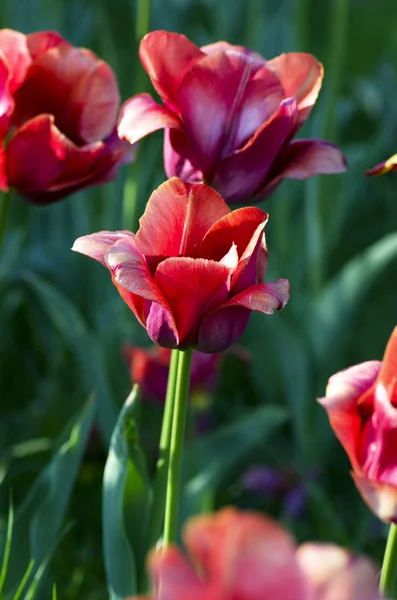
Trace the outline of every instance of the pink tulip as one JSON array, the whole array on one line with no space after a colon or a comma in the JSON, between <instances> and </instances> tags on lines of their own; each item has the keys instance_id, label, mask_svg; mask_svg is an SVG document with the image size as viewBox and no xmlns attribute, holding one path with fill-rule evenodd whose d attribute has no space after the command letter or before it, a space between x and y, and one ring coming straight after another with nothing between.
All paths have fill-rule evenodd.
<instances>
[{"instance_id":1,"label":"pink tulip","mask_svg":"<svg viewBox=\"0 0 397 600\"><path fill-rule=\"evenodd\" d=\"M346 168L345 158L337 147L322 140L292 139L308 117L319 93L323 76L323 68L313 55L302 53L287 53L268 61L248 49L222 42L199 48L183 35L164 31L154 31L144 37L140 46L141 61L163 103L159 106L148 93L140 94L126 101L121 110L118 129L120 137L133 143L158 129L165 129L164 148L164 164L167 177L177 176L192 183L203 182L215 188L228 203L246 202L251 198L258 202L268 196L284 178L304 179L312 175L343 172Z\"/></svg>"},{"instance_id":2,"label":"pink tulip","mask_svg":"<svg viewBox=\"0 0 397 600\"><path fill-rule=\"evenodd\" d=\"M334 375L329 380L325 397L318 400L326 410L332 427L348 455L352 466L352 475L357 487L365 501L377 516L384 521L397 523L397 338L397 328L395 328L389 341L382 361L371 361L359 364Z\"/></svg>"},{"instance_id":3,"label":"pink tulip","mask_svg":"<svg viewBox=\"0 0 397 600\"><path fill-rule=\"evenodd\" d=\"M151 600L379 600L376 570L367 558L350 555L346 550L333 545L309 543L297 548L291 536L275 522L260 514L238 512L233 509L224 509L212 515L193 518L184 529L184 540L189 556L189 561L175 546L152 553L148 564L154 586Z\"/></svg>"},{"instance_id":4,"label":"pink tulip","mask_svg":"<svg viewBox=\"0 0 397 600\"><path fill-rule=\"evenodd\" d=\"M218 193L208 186L186 184L176 177L165 182L154 192L149 200L136 235L128 231L100 232L76 239L73 249L100 262L109 269L118 291L155 343L166 348L193 348L208 353L218 353L236 342L245 330L252 310L269 314L284 307L289 297L289 282L283 278L273 283L262 284L266 271L267 257L263 231L269 215L257 208L247 207L232 212Z\"/></svg>"}]
</instances>

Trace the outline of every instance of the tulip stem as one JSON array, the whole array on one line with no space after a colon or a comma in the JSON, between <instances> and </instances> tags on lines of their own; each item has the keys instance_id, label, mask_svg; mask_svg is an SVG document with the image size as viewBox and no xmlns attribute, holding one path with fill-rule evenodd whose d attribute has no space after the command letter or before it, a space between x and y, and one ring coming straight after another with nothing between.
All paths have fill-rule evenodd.
<instances>
[{"instance_id":1,"label":"tulip stem","mask_svg":"<svg viewBox=\"0 0 397 600\"><path fill-rule=\"evenodd\" d=\"M11 197L9 192L5 192L0 199L0 255L3 247L7 221L7 219L10 207Z\"/></svg>"},{"instance_id":2,"label":"tulip stem","mask_svg":"<svg viewBox=\"0 0 397 600\"><path fill-rule=\"evenodd\" d=\"M159 447L159 451L154 482L151 512L149 541L150 547L156 544L161 535L164 519L165 504L169 455L172 427L172 422L179 357L180 352L177 350L173 350L171 356L165 405Z\"/></svg>"},{"instance_id":3,"label":"tulip stem","mask_svg":"<svg viewBox=\"0 0 397 600\"><path fill-rule=\"evenodd\" d=\"M179 510L181 483L181 477L183 450L184 439L186 426L187 406L189 387L191 364L193 349L180 352L176 384L171 436L169 458L165 512L164 534L163 543L165 548L171 543L176 541L178 533Z\"/></svg>"},{"instance_id":4,"label":"tulip stem","mask_svg":"<svg viewBox=\"0 0 397 600\"><path fill-rule=\"evenodd\" d=\"M380 586L379 588L382 596L390 598L397 598L397 526L391 523L383 561L380 580Z\"/></svg>"}]
</instances>

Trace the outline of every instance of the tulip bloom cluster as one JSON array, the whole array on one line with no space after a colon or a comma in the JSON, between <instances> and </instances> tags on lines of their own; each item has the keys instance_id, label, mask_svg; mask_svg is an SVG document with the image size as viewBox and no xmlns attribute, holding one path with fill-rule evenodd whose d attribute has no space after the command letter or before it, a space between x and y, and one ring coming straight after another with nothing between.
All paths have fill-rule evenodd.
<instances>
[{"instance_id":1,"label":"tulip bloom cluster","mask_svg":"<svg viewBox=\"0 0 397 600\"><path fill-rule=\"evenodd\" d=\"M245 207L232 212L217 192L203 184L189 185L175 177L160 186L150 197L136 235L125 231L96 233L76 239L73 249L100 262L110 270L113 282L124 300L147 331L153 341L163 347L184 349L193 347L202 352L217 353L231 346L244 332L252 310L270 314L285 307L289 296L289 282L283 278L273 283L262 283L266 272L267 254L263 231L269 215L256 207Z\"/></svg>"},{"instance_id":2,"label":"tulip bloom cluster","mask_svg":"<svg viewBox=\"0 0 397 600\"><path fill-rule=\"evenodd\" d=\"M284 178L303 179L316 174L339 173L346 169L345 159L337 147L322 140L292 140L308 117L319 93L323 76L323 67L312 55L304 53L287 53L266 62L262 56L245 48L220 42L199 48L183 35L161 31L154 31L145 36L140 45L140 59L164 105L160 106L147 94L140 94L127 101L121 109L118 131L121 137L133 143L156 130L165 128L164 147L164 166L168 177L177 176L188 182L204 182L215 188L229 204L245 202L250 198L258 202L267 197Z\"/></svg>"},{"instance_id":3,"label":"tulip bloom cluster","mask_svg":"<svg viewBox=\"0 0 397 600\"><path fill-rule=\"evenodd\" d=\"M58 200L83 187L104 182L115 177L117 164L132 159L131 148L120 140L115 129L119 104L119 93L116 79L112 69L89 50L74 47L55 32L41 32L28 35L4 28L0 33L0 189L5 191L10 186L15 187L28 201L39 204L46 204Z\"/></svg>"},{"instance_id":4,"label":"tulip bloom cluster","mask_svg":"<svg viewBox=\"0 0 397 600\"><path fill-rule=\"evenodd\" d=\"M318 400L326 410L332 427L348 455L353 469L353 478L361 494L370 507L379 518L385 521L397 523L397 346L397 328L395 328L386 349L383 361L370 361L355 366L331 376L326 391L326 396Z\"/></svg>"},{"instance_id":5,"label":"tulip bloom cluster","mask_svg":"<svg viewBox=\"0 0 397 600\"><path fill-rule=\"evenodd\" d=\"M151 553L149 564L153 585L152 600L271 600L377 600L379 596L377 589L377 571L367 558L350 555L346 550L331 544L307 543L297 548L289 534L274 522L259 514L239 512L233 509L224 509L213 515L197 517L189 522L184 531L184 542L189 553L190 561L175 547Z\"/></svg>"}]
</instances>

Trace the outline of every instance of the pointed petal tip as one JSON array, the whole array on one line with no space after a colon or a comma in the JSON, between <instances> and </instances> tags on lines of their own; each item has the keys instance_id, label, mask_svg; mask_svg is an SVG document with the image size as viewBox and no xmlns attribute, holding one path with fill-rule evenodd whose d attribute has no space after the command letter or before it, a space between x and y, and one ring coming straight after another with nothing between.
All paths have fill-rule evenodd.
<instances>
[{"instance_id":1,"label":"pointed petal tip","mask_svg":"<svg viewBox=\"0 0 397 600\"><path fill-rule=\"evenodd\" d=\"M397 170L397 153L387 160L379 164L372 168L365 171L366 176L377 176L385 174L392 170Z\"/></svg>"}]
</instances>

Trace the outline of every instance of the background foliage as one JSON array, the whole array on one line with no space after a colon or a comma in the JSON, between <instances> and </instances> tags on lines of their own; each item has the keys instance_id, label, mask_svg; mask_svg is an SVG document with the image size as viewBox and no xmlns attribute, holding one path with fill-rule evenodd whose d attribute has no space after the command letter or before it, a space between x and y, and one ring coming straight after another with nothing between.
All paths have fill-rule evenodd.
<instances>
[{"instance_id":1,"label":"background foliage","mask_svg":"<svg viewBox=\"0 0 397 600\"><path fill-rule=\"evenodd\" d=\"M242 343L252 352L253 362L248 368L227 357L212 403L215 428L223 427L222 434L211 432L206 443L191 444L190 455L195 463L184 504L185 513L230 503L264 509L291 527L300 539L328 539L381 558L386 533L365 507L348 474L349 465L314 397L323 394L328 377L337 370L365 359L380 358L396 319L397 293L397 180L394 174L378 179L365 179L363 171L397 152L397 6L394 0L236 0L232 2L209 0L154 0L150 8L150 27L183 32L199 45L222 39L253 48L270 58L284 51L301 50L312 52L324 63L326 76L320 97L302 136L324 137L342 146L351 167L345 175L286 182L264 206L271 216L267 231L270 260L268 280L286 276L291 282L291 302L283 313L270 318L254 314ZM107 446L114 424L132 385L120 351L122 343L147 344L146 336L118 296L104 268L69 251L75 238L100 229L135 228L151 191L165 179L162 166L162 133L157 133L141 143L136 164L122 169L116 182L76 194L64 201L46 208L33 207L14 196L0 266L0 526L6 531L10 494L15 508L15 539L5 591L9 595L28 567L29 558L36 557L36 568L52 556L41 596L50 598L52 581L56 581L59 599L101 600L108 597L102 551L101 489ZM138 21L139 7L131 0L1 0L0 25L27 32L55 28L73 44L90 47L111 64L119 78L122 99L151 88L136 54L144 23ZM243 472L252 464L276 468L288 483L285 490L276 494L252 492L244 484ZM137 418L141 439L152 471L161 415L158 407L141 407ZM304 500L298 513L290 511L294 490L297 500Z\"/></svg>"}]
</instances>

